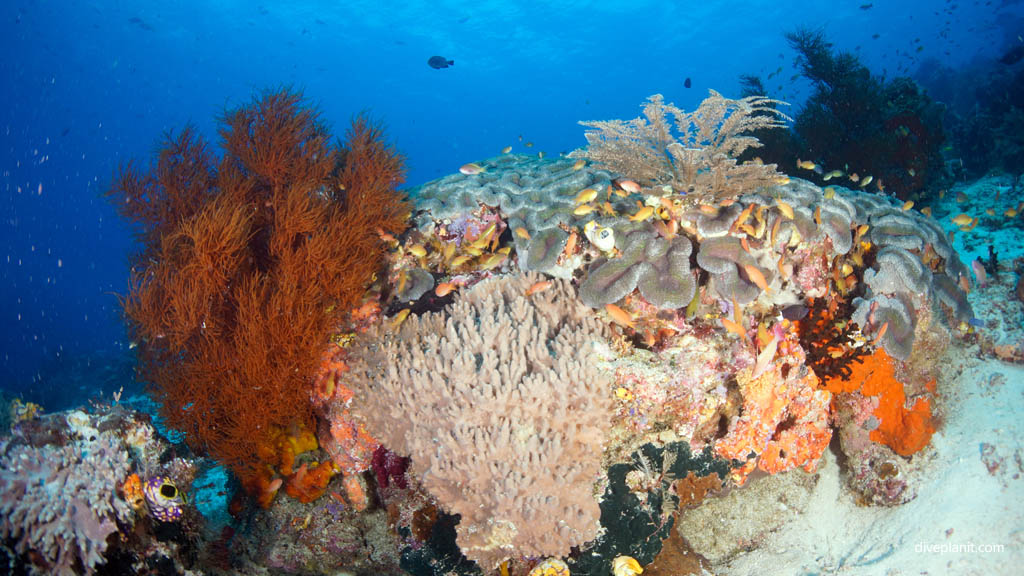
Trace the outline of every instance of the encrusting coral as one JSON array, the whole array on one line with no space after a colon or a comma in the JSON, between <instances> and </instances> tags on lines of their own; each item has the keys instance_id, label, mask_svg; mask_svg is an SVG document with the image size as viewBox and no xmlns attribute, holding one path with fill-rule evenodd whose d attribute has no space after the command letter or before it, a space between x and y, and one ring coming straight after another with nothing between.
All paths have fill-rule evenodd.
<instances>
[{"instance_id":1,"label":"encrusting coral","mask_svg":"<svg viewBox=\"0 0 1024 576\"><path fill-rule=\"evenodd\" d=\"M141 376L152 383L168 425L184 432L189 445L220 460L243 478L262 470L259 447L269 445L274 430L314 429L309 398L321 352L381 266L386 248L379 235L403 231L410 208L394 188L403 178L403 159L386 143L381 130L362 115L354 120L343 145L332 145L326 126L297 93L281 90L266 93L249 104L228 112L220 129L225 154L218 161L193 129L186 129L166 141L153 168L144 171L131 164L124 166L107 194L121 214L138 225L144 246L132 269L129 291L122 302L132 335L139 344Z\"/></svg>"},{"instance_id":2,"label":"encrusting coral","mask_svg":"<svg viewBox=\"0 0 1024 576\"><path fill-rule=\"evenodd\" d=\"M736 375L743 399L742 412L730 426L726 435L715 442L715 452L719 457L745 462L731 473L734 482L741 485L755 466L771 474L798 467L814 472L821 455L828 446L832 434L828 424L830 392L818 389L819 380L812 370L803 370L804 358L798 343L795 329L785 321L774 331L779 342L780 358L771 368L758 373L757 366L739 371Z\"/></svg>"},{"instance_id":3,"label":"encrusting coral","mask_svg":"<svg viewBox=\"0 0 1024 576\"><path fill-rule=\"evenodd\" d=\"M352 410L365 421L368 430L390 450L412 457L411 470L444 509L462 516L458 526L458 544L465 555L488 570L512 555L561 556L596 536L600 511L591 486L601 475L601 452L611 408L606 379L593 367L605 329L576 298L570 282L557 279L549 289L526 296L537 276L511 276L486 281L458 294L449 309L407 318L394 334L384 331L361 338L352 346L350 377L356 395Z\"/></svg>"}]
</instances>

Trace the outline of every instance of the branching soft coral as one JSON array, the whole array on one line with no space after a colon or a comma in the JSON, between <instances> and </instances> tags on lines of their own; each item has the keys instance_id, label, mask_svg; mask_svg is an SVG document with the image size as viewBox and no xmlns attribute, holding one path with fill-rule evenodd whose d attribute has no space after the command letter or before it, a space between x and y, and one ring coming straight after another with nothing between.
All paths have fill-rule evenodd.
<instances>
[{"instance_id":1,"label":"branching soft coral","mask_svg":"<svg viewBox=\"0 0 1024 576\"><path fill-rule=\"evenodd\" d=\"M224 152L219 164L191 127L166 140L155 166L146 173L133 165L123 167L108 194L123 216L140 225L143 249L132 270L129 292L122 301L131 332L139 342L141 375L152 383L168 424L184 432L189 445L224 462L243 477L265 467L257 447L269 444L271 430L313 429L310 394L321 353L349 310L356 306L383 260L385 249L378 232L400 233L410 210L395 188L403 179L403 159L385 142L380 128L361 116L354 120L344 145L331 145L328 129L296 93L280 89L226 114L220 131Z\"/></svg>"},{"instance_id":2,"label":"branching soft coral","mask_svg":"<svg viewBox=\"0 0 1024 576\"><path fill-rule=\"evenodd\" d=\"M695 111L687 113L670 103L666 103L660 94L652 95L643 108L644 117L631 120L589 121L580 123L589 128L585 135L589 147L573 152L573 156L587 159L602 167L636 180L643 186L652 187L670 186L687 203L715 203L774 183L779 176L774 166L755 163L739 163L737 159L746 151L762 146L752 132L785 127L787 117L775 108L780 102L757 95L733 101L712 90Z\"/></svg>"},{"instance_id":3,"label":"branching soft coral","mask_svg":"<svg viewBox=\"0 0 1024 576\"><path fill-rule=\"evenodd\" d=\"M908 78L899 78L889 81L873 76L853 53L835 52L821 31L802 28L786 34L789 44L798 54L797 61L802 73L814 85L814 91L796 118L794 129L801 148L800 157L813 159L829 169L848 166L850 172L872 175L876 183L884 182L885 189L901 197L917 192L927 185L938 185L945 176L940 149L943 143L942 110Z\"/></svg>"}]
</instances>

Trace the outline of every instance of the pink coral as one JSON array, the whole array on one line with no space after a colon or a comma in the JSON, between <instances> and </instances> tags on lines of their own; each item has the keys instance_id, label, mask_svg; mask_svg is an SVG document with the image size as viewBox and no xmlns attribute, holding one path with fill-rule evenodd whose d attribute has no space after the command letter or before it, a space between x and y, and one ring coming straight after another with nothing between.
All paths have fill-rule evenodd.
<instances>
[{"instance_id":1,"label":"pink coral","mask_svg":"<svg viewBox=\"0 0 1024 576\"><path fill-rule=\"evenodd\" d=\"M743 484L748 474L757 466L769 474L800 467L812 472L831 439L828 417L831 394L827 391L818 389L819 381L812 371L801 371L803 355L790 330L778 348L780 357L766 372L753 379L751 369L743 369L737 375L743 399L742 414L732 422L727 435L715 443L715 452L720 457L745 461L744 465L733 471L733 480L739 485Z\"/></svg>"},{"instance_id":2,"label":"pink coral","mask_svg":"<svg viewBox=\"0 0 1024 576\"><path fill-rule=\"evenodd\" d=\"M831 274L829 261L819 249L804 249L796 252L793 256L795 270L794 281L805 295L811 297L818 297L823 296Z\"/></svg>"},{"instance_id":3,"label":"pink coral","mask_svg":"<svg viewBox=\"0 0 1024 576\"><path fill-rule=\"evenodd\" d=\"M348 371L345 348L332 344L324 354L314 388L314 403L318 408L321 419L318 434L320 445L331 457L334 464L343 474L353 474L361 472L369 468L375 451L380 444L350 415L348 407L354 393L343 382L343 375Z\"/></svg>"}]
</instances>

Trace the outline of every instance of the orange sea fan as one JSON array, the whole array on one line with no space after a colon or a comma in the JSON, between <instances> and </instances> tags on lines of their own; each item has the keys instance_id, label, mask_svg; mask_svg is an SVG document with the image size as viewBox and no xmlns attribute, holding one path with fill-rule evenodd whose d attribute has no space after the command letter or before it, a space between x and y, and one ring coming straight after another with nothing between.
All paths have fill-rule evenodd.
<instances>
[{"instance_id":1,"label":"orange sea fan","mask_svg":"<svg viewBox=\"0 0 1024 576\"><path fill-rule=\"evenodd\" d=\"M147 172L128 164L115 179L108 196L123 215L141 226L142 253L134 260L129 291L122 301L131 333L139 343L140 375L151 383L168 424L184 433L188 445L225 463L241 477L262 477L275 458L259 448L273 445L273 430L315 429L310 398L321 354L382 266L386 249L377 230L398 234L404 227L410 207L396 189L403 176L403 160L385 140L381 129L364 116L355 117L346 142L335 146L317 111L304 104L300 94L279 89L225 114L220 132L225 153L218 161L191 127L167 139L154 167Z\"/></svg>"}]
</instances>

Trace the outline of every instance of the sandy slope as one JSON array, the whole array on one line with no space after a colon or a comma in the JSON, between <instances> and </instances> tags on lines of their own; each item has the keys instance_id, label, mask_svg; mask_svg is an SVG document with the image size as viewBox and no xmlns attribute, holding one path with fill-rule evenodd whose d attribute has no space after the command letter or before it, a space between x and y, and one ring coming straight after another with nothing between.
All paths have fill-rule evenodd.
<instances>
[{"instance_id":1,"label":"sandy slope","mask_svg":"<svg viewBox=\"0 0 1024 576\"><path fill-rule=\"evenodd\" d=\"M829 452L819 468L820 475L798 515L764 538L754 551L735 557L717 571L721 574L737 575L790 574L941 575L946 574L983 575L1024 573L1024 422L1024 368L993 361L981 362L960 348L948 354L950 370L939 386L944 398L946 420L928 453L916 500L895 508L859 507L843 485L834 456ZM924 550L922 545L974 547L963 550ZM1001 545L1002 551L982 551L980 546Z\"/></svg>"}]
</instances>

